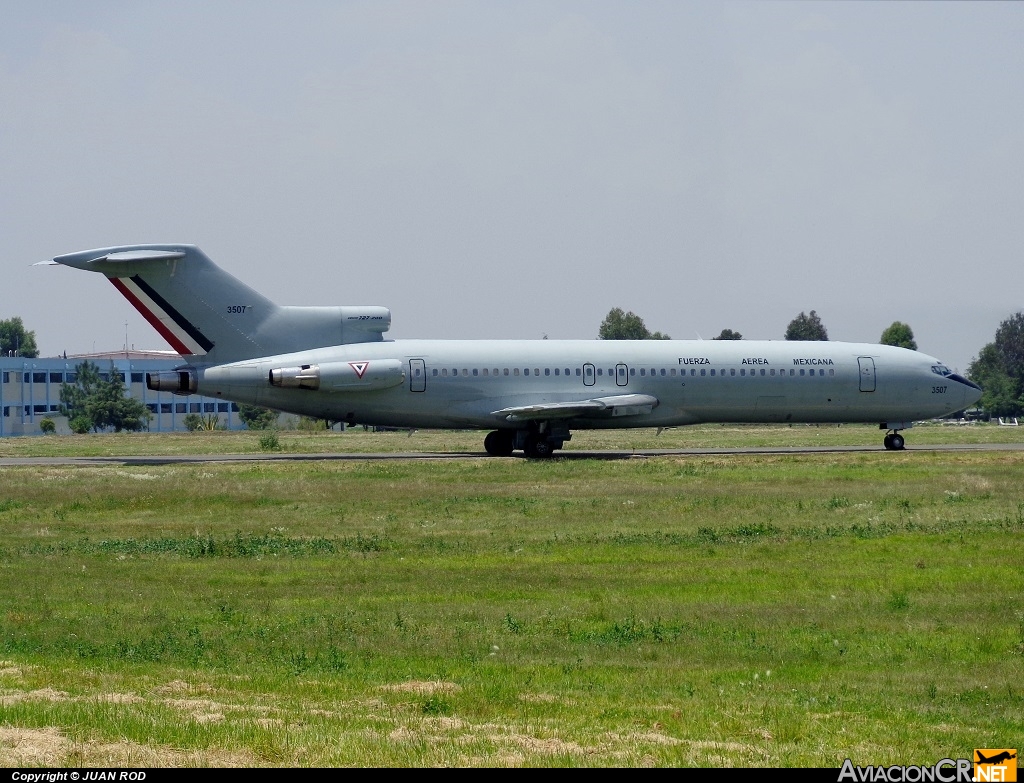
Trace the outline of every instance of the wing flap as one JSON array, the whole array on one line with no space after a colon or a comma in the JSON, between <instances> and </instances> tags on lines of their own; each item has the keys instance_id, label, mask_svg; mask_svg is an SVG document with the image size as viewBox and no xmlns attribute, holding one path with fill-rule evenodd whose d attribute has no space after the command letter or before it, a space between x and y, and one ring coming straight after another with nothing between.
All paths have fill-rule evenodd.
<instances>
[{"instance_id":1,"label":"wing flap","mask_svg":"<svg viewBox=\"0 0 1024 783\"><path fill-rule=\"evenodd\" d=\"M521 406L515 406L494 411L491 415L513 422L521 421L575 418L605 418L649 414L660 402L655 396L641 394L625 394L575 401L564 401Z\"/></svg>"}]
</instances>

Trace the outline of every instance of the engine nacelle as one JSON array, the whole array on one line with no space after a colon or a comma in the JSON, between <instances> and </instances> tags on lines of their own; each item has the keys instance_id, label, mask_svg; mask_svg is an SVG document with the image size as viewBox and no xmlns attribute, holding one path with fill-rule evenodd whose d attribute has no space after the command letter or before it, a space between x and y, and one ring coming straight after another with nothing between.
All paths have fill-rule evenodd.
<instances>
[{"instance_id":1,"label":"engine nacelle","mask_svg":"<svg viewBox=\"0 0 1024 783\"><path fill-rule=\"evenodd\" d=\"M197 374L195 369L191 368L151 373L146 373L146 385L149 390L156 391L167 391L182 395L187 395L197 392Z\"/></svg>"},{"instance_id":2,"label":"engine nacelle","mask_svg":"<svg viewBox=\"0 0 1024 783\"><path fill-rule=\"evenodd\" d=\"M405 379L403 363L396 359L373 359L360 361L342 362L332 362L271 369L268 378L270 384L277 387L343 392L385 389L402 384Z\"/></svg>"}]
</instances>

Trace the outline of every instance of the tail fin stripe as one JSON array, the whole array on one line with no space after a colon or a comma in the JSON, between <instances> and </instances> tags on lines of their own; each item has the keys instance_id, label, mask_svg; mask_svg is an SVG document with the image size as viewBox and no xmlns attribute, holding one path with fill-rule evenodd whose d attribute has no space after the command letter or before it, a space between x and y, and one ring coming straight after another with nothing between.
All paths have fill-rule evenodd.
<instances>
[{"instance_id":1,"label":"tail fin stripe","mask_svg":"<svg viewBox=\"0 0 1024 783\"><path fill-rule=\"evenodd\" d=\"M203 350L195 353L208 353L215 345L196 327L150 286L139 275L135 275L130 278L147 297L161 310L186 334Z\"/></svg>"},{"instance_id":2,"label":"tail fin stripe","mask_svg":"<svg viewBox=\"0 0 1024 783\"><path fill-rule=\"evenodd\" d=\"M133 279L110 277L110 281L115 287L164 338L176 352L184 356L196 354L205 354L207 351L173 320L173 316L166 312L153 301L151 296L147 295ZM171 309L174 315L181 316ZM203 337L204 342L210 342Z\"/></svg>"}]
</instances>

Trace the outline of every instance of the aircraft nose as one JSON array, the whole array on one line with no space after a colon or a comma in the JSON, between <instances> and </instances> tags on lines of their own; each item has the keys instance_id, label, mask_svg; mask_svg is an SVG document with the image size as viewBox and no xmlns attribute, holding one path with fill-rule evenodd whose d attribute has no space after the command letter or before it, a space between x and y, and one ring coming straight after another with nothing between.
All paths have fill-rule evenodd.
<instances>
[{"instance_id":1,"label":"aircraft nose","mask_svg":"<svg viewBox=\"0 0 1024 783\"><path fill-rule=\"evenodd\" d=\"M964 394L964 400L963 407L968 407L974 404L982 397L983 391L980 386L962 376L955 374L950 374L949 379L962 385Z\"/></svg>"}]
</instances>

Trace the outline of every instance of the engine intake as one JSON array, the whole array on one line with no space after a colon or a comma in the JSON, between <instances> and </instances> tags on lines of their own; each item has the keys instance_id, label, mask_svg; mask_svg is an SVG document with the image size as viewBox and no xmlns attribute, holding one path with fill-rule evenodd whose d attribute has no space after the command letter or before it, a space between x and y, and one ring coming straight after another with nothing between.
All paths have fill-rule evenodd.
<instances>
[{"instance_id":1,"label":"engine intake","mask_svg":"<svg viewBox=\"0 0 1024 783\"><path fill-rule=\"evenodd\" d=\"M269 371L269 381L271 385L284 388L301 388L315 390L320 388L320 365L303 365L299 367L293 367L273 369Z\"/></svg>"}]
</instances>

